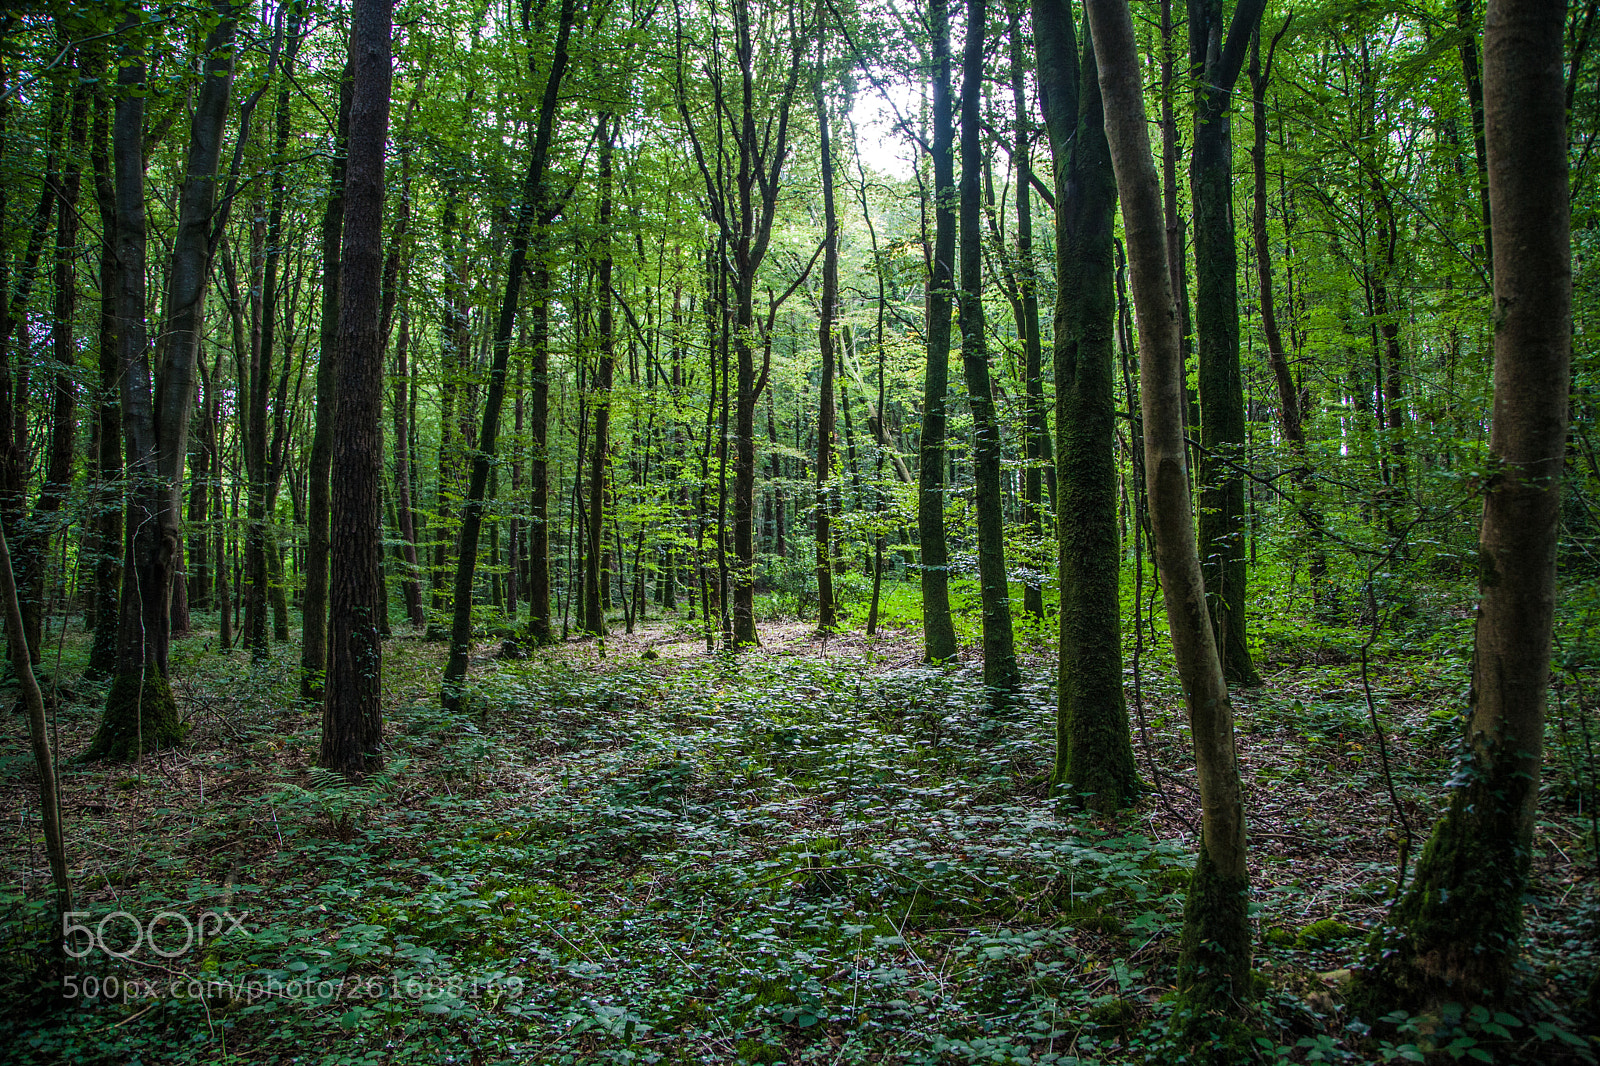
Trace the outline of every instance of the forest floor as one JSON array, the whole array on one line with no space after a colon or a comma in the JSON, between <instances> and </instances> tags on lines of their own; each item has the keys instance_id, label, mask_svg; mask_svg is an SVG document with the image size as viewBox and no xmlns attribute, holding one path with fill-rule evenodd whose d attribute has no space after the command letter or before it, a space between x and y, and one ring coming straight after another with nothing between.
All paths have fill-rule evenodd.
<instances>
[{"instance_id":1,"label":"forest floor","mask_svg":"<svg viewBox=\"0 0 1600 1066\"><path fill-rule=\"evenodd\" d=\"M762 648L734 658L710 653L690 621L645 622L637 634L568 643L519 661L493 659L485 643L467 714L443 713L435 693L445 647L398 634L385 654L387 770L355 788L314 769L321 716L295 699L297 650L288 644L259 667L200 632L174 648L175 690L191 731L184 747L127 766L75 763L97 723L97 692L65 693L55 718L71 861L84 933L70 991L37 991L49 891L36 813L37 785L19 716L0 746L0 856L10 874L0 899L0 1057L11 1062L365 1062L1038 1063L1179 1061L1166 1036L1183 897L1199 815L1186 722L1165 646L1145 633L1127 684L1145 800L1121 820L1096 822L1049 793L1054 701L1048 645L1025 646L1030 687L1001 711L990 709L974 664L925 668L915 629L817 639L803 622L763 625ZM1526 996L1516 1011L1397 1019L1369 1034L1338 1003L1340 979L1393 895L1402 840L1414 858L1442 804L1466 685L1470 622L1455 617L1373 645L1364 684L1359 631L1294 626L1269 636L1260 658L1264 684L1235 693L1258 931L1258 1061L1596 1061L1580 1002L1597 959L1593 810L1579 807L1595 773L1556 707L1529 897Z\"/></svg>"}]
</instances>

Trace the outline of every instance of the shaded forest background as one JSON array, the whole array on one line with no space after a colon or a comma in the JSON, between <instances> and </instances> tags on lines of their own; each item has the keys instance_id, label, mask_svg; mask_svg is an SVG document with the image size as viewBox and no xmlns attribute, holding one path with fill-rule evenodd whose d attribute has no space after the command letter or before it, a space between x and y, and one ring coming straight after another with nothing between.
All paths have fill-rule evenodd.
<instances>
[{"instance_id":1,"label":"shaded forest background","mask_svg":"<svg viewBox=\"0 0 1600 1066\"><path fill-rule=\"evenodd\" d=\"M1518 706L1543 744L1510 773L1536 782L1498 852L1424 844L1456 796L1502 793L1498 756L1471 726L1484 513L1506 463L1494 441L1498 253L1490 194L1495 91L1480 5L1131 3L1139 107L1116 109L1089 13L1068 3L333 2L14 4L0 16L0 498L17 606L7 625L19 709L38 707L0 746L12 881L0 899L9 1035L25 1061L278 1061L313 1048L329 1061L1348 1061L1592 1061L1600 769L1600 371L1593 348L1600 81L1593 0L1557 12L1570 257L1570 379L1561 449L1549 680ZM1182 513L1149 496L1151 366L1116 120L1147 128L1176 327ZM53 934L63 914L190 912L251 909L250 929L174 959L96 949L74 962ZM1205 593L1203 641L1158 609L1175 584L1162 515L1190 530ZM307 995L126 995L154 975L309 980ZM1502 861L1516 871L1440 920L1439 867L1471 884ZM1215 661L1216 720L1184 649L1203 645ZM1475 962L1429 963L1428 942L1471 944Z\"/></svg>"}]
</instances>

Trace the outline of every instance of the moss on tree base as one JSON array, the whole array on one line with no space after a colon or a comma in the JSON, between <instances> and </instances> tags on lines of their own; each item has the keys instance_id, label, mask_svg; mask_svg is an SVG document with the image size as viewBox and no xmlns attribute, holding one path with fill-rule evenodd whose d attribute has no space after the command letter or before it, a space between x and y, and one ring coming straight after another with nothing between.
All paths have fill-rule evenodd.
<instances>
[{"instance_id":1,"label":"moss on tree base","mask_svg":"<svg viewBox=\"0 0 1600 1066\"><path fill-rule=\"evenodd\" d=\"M1248 879L1226 877L1216 868L1202 839L1196 867L1186 899L1178 971L1181 1013L1195 1017L1239 1014L1251 995L1250 967L1252 942L1248 912Z\"/></svg>"},{"instance_id":2,"label":"moss on tree base","mask_svg":"<svg viewBox=\"0 0 1600 1066\"><path fill-rule=\"evenodd\" d=\"M1063 699L1068 707L1058 713L1056 765L1052 783L1054 794L1071 796L1099 815L1108 817L1136 803L1142 791L1131 747L1126 709L1119 690L1113 694L1093 693L1090 699Z\"/></svg>"},{"instance_id":3,"label":"moss on tree base","mask_svg":"<svg viewBox=\"0 0 1600 1066\"><path fill-rule=\"evenodd\" d=\"M1522 928L1522 899L1527 883L1529 856L1515 817L1518 796L1482 778L1456 791L1445 815L1437 824L1418 861L1414 878L1402 899L1370 938L1348 1000L1358 1015L1370 1020L1398 1009L1417 1011L1448 1001L1490 1004L1503 1001L1512 990Z\"/></svg>"},{"instance_id":4,"label":"moss on tree base","mask_svg":"<svg viewBox=\"0 0 1600 1066\"><path fill-rule=\"evenodd\" d=\"M169 681L153 670L142 675L138 673L119 673L113 678L101 724L84 755L85 760L127 761L139 755L175 747L183 740L188 730L178 716Z\"/></svg>"}]
</instances>

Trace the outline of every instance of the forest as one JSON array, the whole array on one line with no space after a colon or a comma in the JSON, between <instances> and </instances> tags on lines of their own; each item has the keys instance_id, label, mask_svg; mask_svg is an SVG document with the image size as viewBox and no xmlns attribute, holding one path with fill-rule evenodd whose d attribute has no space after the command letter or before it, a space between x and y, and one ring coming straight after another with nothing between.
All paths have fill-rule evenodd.
<instances>
[{"instance_id":1,"label":"forest","mask_svg":"<svg viewBox=\"0 0 1600 1066\"><path fill-rule=\"evenodd\" d=\"M13 1063L1538 1063L1600 1062L1600 413L1600 278L1598 0L100 0L9 0L0 6L0 599L6 637L0 746L0 1059Z\"/></svg>"}]
</instances>

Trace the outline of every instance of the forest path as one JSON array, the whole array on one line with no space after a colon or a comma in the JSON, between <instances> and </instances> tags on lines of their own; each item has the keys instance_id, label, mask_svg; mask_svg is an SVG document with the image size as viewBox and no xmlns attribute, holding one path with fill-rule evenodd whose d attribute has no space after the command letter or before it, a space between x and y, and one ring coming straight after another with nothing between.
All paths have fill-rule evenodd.
<instances>
[{"instance_id":1,"label":"forest path","mask_svg":"<svg viewBox=\"0 0 1600 1066\"><path fill-rule=\"evenodd\" d=\"M744 657L763 658L811 657L823 660L859 659L869 673L921 664L923 648L921 630L913 627L897 629L882 628L872 637L858 630L846 630L821 638L814 624L809 622L783 621L757 624L761 645L739 653ZM682 663L716 656L719 651L707 651L704 633L697 622L672 617L650 619L636 624L634 633L625 633L614 618L614 631L603 639L591 637L571 640L539 652L577 664L587 662L598 665L604 658L624 662L643 658ZM720 649L720 633L714 635Z\"/></svg>"}]
</instances>

